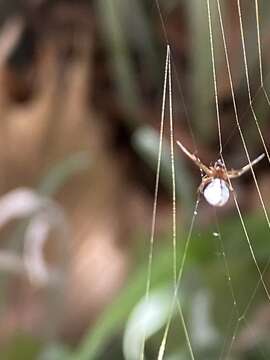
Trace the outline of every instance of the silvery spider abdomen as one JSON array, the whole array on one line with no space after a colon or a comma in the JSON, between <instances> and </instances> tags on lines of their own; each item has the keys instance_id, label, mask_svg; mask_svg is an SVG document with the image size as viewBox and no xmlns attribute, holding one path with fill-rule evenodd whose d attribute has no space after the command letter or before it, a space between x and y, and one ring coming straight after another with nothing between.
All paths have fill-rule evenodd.
<instances>
[{"instance_id":1,"label":"silvery spider abdomen","mask_svg":"<svg viewBox=\"0 0 270 360\"><path fill-rule=\"evenodd\" d=\"M215 206L222 206L226 204L228 202L230 194L228 184L223 180L219 178L216 178L207 184L203 191L203 194L206 200L210 205Z\"/></svg>"}]
</instances>

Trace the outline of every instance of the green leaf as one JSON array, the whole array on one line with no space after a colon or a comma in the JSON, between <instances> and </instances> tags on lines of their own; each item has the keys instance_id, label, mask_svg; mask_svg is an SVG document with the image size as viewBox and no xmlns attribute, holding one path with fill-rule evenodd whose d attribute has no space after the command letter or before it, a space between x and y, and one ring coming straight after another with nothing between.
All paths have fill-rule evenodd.
<instances>
[{"instance_id":1,"label":"green leaf","mask_svg":"<svg viewBox=\"0 0 270 360\"><path fill-rule=\"evenodd\" d=\"M50 196L54 195L61 187L68 180L78 173L85 170L90 167L89 155L85 152L79 152L72 155L54 165L44 177L38 187L39 192L45 195Z\"/></svg>"}]
</instances>

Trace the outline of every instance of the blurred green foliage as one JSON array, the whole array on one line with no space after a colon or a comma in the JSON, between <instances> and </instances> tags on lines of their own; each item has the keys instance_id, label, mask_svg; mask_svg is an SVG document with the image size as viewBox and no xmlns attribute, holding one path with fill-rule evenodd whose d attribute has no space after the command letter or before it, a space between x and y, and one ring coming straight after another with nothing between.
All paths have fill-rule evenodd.
<instances>
[{"instance_id":1,"label":"blurred green foliage","mask_svg":"<svg viewBox=\"0 0 270 360\"><path fill-rule=\"evenodd\" d=\"M194 347L199 359L216 359L221 350L229 326L232 334L235 325L233 321L237 323L237 317L229 319L233 310L233 302L228 284L228 276L222 258L223 247L212 228L201 231L195 230L191 240L191 244L188 254L188 259L183 271L186 275L180 288L180 293L184 294L184 309L189 313L188 318L191 322L192 316L196 311L191 300L203 293L208 297L210 317L205 319L210 323L203 324L217 329L215 335L220 341L201 348L199 343L198 348ZM139 267L129 279L126 287L117 297L113 304L108 307L95 326L89 330L80 346L71 359L82 360L98 359L100 354L104 351L112 338L116 338L124 330L130 314L137 304L142 300L145 289L147 263ZM249 252L247 244L239 220L232 219L220 225L220 233L223 239L226 239L225 252L236 297L239 314L243 313L259 280L257 272ZM157 289L167 289L173 278L172 263L173 254L171 245L156 246L153 263L151 281L153 291ZM263 218L249 217L244 220L248 225L250 234L256 234L256 254L260 264L266 264L268 260L268 245L266 240L268 236L268 229ZM178 323L177 334L177 339L174 343L174 350L178 355L177 359L188 358L183 331L180 327L180 319L177 319ZM189 322L191 339L195 338L195 333L200 327L199 319L194 318L193 326ZM260 284L258 291L251 307L266 299ZM150 341L150 348L154 349L153 358L157 355L157 350L160 343L159 335L154 341ZM183 243L187 240L183 233L178 240L182 245L177 255L181 260ZM246 283L242 281L245 277L249 279ZM270 277L267 271L265 278ZM184 352L185 356L179 356Z\"/></svg>"},{"instance_id":2,"label":"blurred green foliage","mask_svg":"<svg viewBox=\"0 0 270 360\"><path fill-rule=\"evenodd\" d=\"M16 360L20 359L24 360L29 359L36 359L42 348L40 341L24 334L18 334L10 338L8 342L1 346L1 355L3 359Z\"/></svg>"}]
</instances>

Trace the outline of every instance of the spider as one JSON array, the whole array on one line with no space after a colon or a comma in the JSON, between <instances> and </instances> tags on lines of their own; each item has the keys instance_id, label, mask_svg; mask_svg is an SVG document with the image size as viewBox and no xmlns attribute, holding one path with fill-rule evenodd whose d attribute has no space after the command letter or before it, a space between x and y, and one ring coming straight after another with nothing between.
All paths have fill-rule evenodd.
<instances>
[{"instance_id":1,"label":"spider","mask_svg":"<svg viewBox=\"0 0 270 360\"><path fill-rule=\"evenodd\" d=\"M236 170L232 169L227 171L223 162L221 159L218 159L213 166L208 167L202 163L200 159L196 155L192 154L177 140L177 144L181 149L200 169L205 174L202 178L201 184L198 188L198 192L203 194L207 202L211 205L220 207L226 204L229 199L230 193L233 190L230 184L229 179L231 179L239 177L243 174L251 169L251 167L258 163L266 155L263 153L250 163L246 165L240 169Z\"/></svg>"}]
</instances>

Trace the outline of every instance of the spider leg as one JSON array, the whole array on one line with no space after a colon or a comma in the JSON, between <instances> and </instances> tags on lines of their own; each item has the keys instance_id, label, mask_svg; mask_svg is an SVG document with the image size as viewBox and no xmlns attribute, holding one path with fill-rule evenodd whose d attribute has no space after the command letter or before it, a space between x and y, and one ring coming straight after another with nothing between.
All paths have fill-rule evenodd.
<instances>
[{"instance_id":1,"label":"spider leg","mask_svg":"<svg viewBox=\"0 0 270 360\"><path fill-rule=\"evenodd\" d=\"M198 188L197 193L203 193L203 191L205 187L213 178L206 175L206 176L203 177L201 183Z\"/></svg>"},{"instance_id":2,"label":"spider leg","mask_svg":"<svg viewBox=\"0 0 270 360\"><path fill-rule=\"evenodd\" d=\"M264 158L265 154L263 153L255 159L250 163L246 165L242 168L238 170L234 170L234 169L228 171L227 174L229 178L235 178L239 177L243 174L251 169L251 167L252 167Z\"/></svg>"},{"instance_id":3,"label":"spider leg","mask_svg":"<svg viewBox=\"0 0 270 360\"><path fill-rule=\"evenodd\" d=\"M201 170L209 176L211 176L212 172L211 171L207 166L203 164L199 158L193 154L190 153L180 142L181 141L177 141L176 143L187 156L197 165L200 169Z\"/></svg>"}]
</instances>

